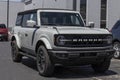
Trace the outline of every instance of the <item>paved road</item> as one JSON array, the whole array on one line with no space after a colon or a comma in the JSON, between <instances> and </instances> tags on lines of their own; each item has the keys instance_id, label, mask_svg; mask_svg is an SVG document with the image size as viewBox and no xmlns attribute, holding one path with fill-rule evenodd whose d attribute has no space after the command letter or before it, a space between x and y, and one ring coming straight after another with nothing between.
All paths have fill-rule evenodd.
<instances>
[{"instance_id":1,"label":"paved road","mask_svg":"<svg viewBox=\"0 0 120 80\"><path fill-rule=\"evenodd\" d=\"M52 76L54 77L48 77L50 78L43 77L38 74L36 66L35 61L29 58L24 57L24 58L21 63L16 63L12 62L11 58L10 43L8 42L0 42L0 80L120 80L120 61L118 60L113 59L112 62L110 69L104 74L98 74L94 73L90 66L73 67L71 68L72 67L62 68L57 68L54 75Z\"/></svg>"}]
</instances>

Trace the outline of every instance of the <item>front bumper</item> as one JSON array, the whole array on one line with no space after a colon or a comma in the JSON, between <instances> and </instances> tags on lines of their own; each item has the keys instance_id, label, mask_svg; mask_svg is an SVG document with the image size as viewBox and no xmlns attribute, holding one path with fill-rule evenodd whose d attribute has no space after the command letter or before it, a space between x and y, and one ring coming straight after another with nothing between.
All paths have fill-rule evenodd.
<instances>
[{"instance_id":1,"label":"front bumper","mask_svg":"<svg viewBox=\"0 0 120 80\"><path fill-rule=\"evenodd\" d=\"M7 40L8 40L8 34L0 34L0 41Z\"/></svg>"},{"instance_id":2,"label":"front bumper","mask_svg":"<svg viewBox=\"0 0 120 80\"><path fill-rule=\"evenodd\" d=\"M80 49L73 48L75 49L71 48L64 48L60 49L60 48L58 49L48 50L50 57L51 61L55 64L64 65L79 65L94 64L100 62L102 62L106 59L110 60L113 56L113 54L115 50L111 47L106 47L102 48L104 47L101 47L97 48L78 48Z\"/></svg>"}]
</instances>

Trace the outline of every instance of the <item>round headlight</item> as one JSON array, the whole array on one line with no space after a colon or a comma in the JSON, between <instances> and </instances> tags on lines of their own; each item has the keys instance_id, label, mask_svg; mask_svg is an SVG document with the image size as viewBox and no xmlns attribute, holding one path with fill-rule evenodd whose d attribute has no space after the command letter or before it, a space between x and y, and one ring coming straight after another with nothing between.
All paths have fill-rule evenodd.
<instances>
[{"instance_id":1,"label":"round headlight","mask_svg":"<svg viewBox=\"0 0 120 80\"><path fill-rule=\"evenodd\" d=\"M112 44L112 41L113 37L112 36L108 36L107 38L107 42L108 44Z\"/></svg>"},{"instance_id":2,"label":"round headlight","mask_svg":"<svg viewBox=\"0 0 120 80\"><path fill-rule=\"evenodd\" d=\"M56 39L57 44L60 45L65 45L65 40L64 42L65 37L63 36L58 36Z\"/></svg>"}]
</instances>

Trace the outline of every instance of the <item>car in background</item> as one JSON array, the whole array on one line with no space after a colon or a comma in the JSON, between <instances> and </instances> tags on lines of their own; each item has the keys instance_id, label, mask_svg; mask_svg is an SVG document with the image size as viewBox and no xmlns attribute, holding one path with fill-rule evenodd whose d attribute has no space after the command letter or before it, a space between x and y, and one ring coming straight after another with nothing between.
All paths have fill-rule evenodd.
<instances>
[{"instance_id":1,"label":"car in background","mask_svg":"<svg viewBox=\"0 0 120 80\"><path fill-rule=\"evenodd\" d=\"M8 30L5 24L0 24L0 41L8 41Z\"/></svg>"},{"instance_id":2,"label":"car in background","mask_svg":"<svg viewBox=\"0 0 120 80\"><path fill-rule=\"evenodd\" d=\"M115 50L114 57L114 58L119 59L120 59L120 20L118 20L115 24L111 30L111 31L113 35L113 45Z\"/></svg>"}]
</instances>

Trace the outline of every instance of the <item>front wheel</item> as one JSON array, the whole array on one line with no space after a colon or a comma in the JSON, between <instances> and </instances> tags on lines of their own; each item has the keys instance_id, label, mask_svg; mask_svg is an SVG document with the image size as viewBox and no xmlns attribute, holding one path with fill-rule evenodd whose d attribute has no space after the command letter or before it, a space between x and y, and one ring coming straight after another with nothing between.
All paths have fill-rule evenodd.
<instances>
[{"instance_id":1,"label":"front wheel","mask_svg":"<svg viewBox=\"0 0 120 80\"><path fill-rule=\"evenodd\" d=\"M111 61L109 60L107 60L101 63L93 64L92 67L93 68L95 72L102 73L106 72L109 68L110 64Z\"/></svg>"},{"instance_id":2,"label":"front wheel","mask_svg":"<svg viewBox=\"0 0 120 80\"><path fill-rule=\"evenodd\" d=\"M54 66L51 61L49 57L48 53L45 47L44 46L40 46L37 51L37 67L40 75L45 76L51 76L52 75L54 70Z\"/></svg>"},{"instance_id":3,"label":"front wheel","mask_svg":"<svg viewBox=\"0 0 120 80\"><path fill-rule=\"evenodd\" d=\"M120 43L119 42L115 42L113 48L115 49L114 58L116 59L120 59Z\"/></svg>"}]
</instances>

